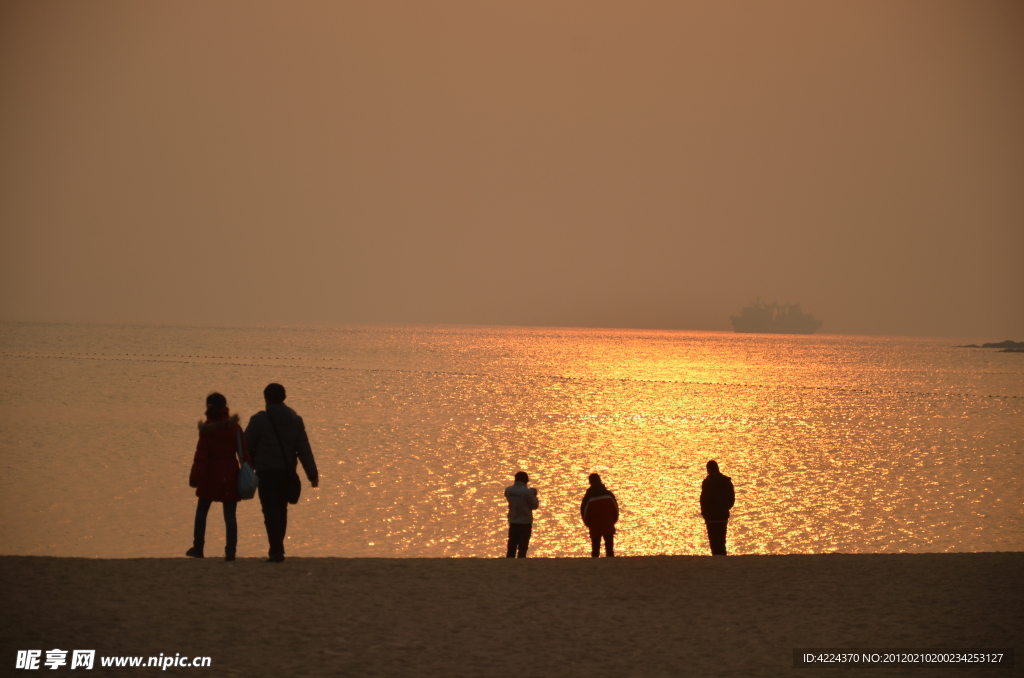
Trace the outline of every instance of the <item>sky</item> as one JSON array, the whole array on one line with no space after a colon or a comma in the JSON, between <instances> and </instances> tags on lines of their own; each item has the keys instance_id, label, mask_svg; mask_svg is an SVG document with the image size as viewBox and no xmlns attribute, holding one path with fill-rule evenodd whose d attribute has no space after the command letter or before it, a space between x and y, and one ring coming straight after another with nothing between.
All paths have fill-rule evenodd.
<instances>
[{"instance_id":1,"label":"sky","mask_svg":"<svg viewBox=\"0 0 1024 678\"><path fill-rule=\"evenodd\" d=\"M800 303L832 333L1024 339L1024 3L983 1L564 2L557 0L399 2L11 1L0 6L0 320L180 324L440 323L729 330L729 316L754 299Z\"/></svg>"}]
</instances>

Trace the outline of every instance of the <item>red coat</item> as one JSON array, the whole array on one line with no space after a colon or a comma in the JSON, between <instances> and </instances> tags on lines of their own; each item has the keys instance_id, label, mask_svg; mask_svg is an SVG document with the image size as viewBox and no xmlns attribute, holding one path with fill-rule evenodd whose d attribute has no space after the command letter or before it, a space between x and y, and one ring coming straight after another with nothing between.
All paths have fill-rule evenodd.
<instances>
[{"instance_id":1,"label":"red coat","mask_svg":"<svg viewBox=\"0 0 1024 678\"><path fill-rule=\"evenodd\" d=\"M189 479L189 485L196 488L196 496L203 499L224 502L237 502L241 499L237 491L237 476L240 468L237 458L237 433L242 433L237 414L229 417L225 414L218 418L199 423L199 438ZM252 463L243 434L241 440L244 457L247 462Z\"/></svg>"},{"instance_id":2,"label":"red coat","mask_svg":"<svg viewBox=\"0 0 1024 678\"><path fill-rule=\"evenodd\" d=\"M581 512L584 523L589 528L591 539L606 535L614 535L616 531L615 524L619 517L619 509L615 495L602 485L589 487L581 504Z\"/></svg>"}]
</instances>

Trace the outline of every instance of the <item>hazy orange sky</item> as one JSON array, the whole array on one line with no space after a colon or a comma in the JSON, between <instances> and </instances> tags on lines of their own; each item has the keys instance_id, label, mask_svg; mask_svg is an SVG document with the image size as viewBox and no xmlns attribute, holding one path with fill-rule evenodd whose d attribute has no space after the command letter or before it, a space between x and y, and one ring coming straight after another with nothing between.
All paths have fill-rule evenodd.
<instances>
[{"instance_id":1,"label":"hazy orange sky","mask_svg":"<svg viewBox=\"0 0 1024 678\"><path fill-rule=\"evenodd\" d=\"M1024 338L1024 3L979 1L637 2L102 2L4 2L0 7L0 319L224 324L354 322L514 324L729 330L728 318L754 297L797 302L826 322L822 332Z\"/></svg>"}]
</instances>

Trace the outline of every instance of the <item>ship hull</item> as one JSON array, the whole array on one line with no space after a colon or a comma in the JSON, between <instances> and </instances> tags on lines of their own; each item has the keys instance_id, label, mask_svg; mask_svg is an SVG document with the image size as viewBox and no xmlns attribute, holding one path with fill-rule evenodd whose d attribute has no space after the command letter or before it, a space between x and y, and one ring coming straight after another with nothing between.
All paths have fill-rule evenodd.
<instances>
[{"instance_id":1,"label":"ship hull","mask_svg":"<svg viewBox=\"0 0 1024 678\"><path fill-rule=\"evenodd\" d=\"M735 333L791 334L809 335L814 333L823 325L822 321L815 320L798 324L785 324L772 321L768 322L750 321L740 317L730 316Z\"/></svg>"}]
</instances>

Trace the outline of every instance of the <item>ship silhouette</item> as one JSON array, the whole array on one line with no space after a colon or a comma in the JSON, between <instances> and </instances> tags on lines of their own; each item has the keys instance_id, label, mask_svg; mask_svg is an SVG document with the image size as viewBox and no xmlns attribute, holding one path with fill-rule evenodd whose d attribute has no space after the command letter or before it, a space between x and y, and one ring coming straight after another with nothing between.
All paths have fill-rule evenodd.
<instances>
[{"instance_id":1,"label":"ship silhouette","mask_svg":"<svg viewBox=\"0 0 1024 678\"><path fill-rule=\"evenodd\" d=\"M742 309L739 316L730 316L734 332L742 333L812 334L822 326L823 322L812 315L802 312L799 304L783 304L762 302L759 298L749 306Z\"/></svg>"}]
</instances>

